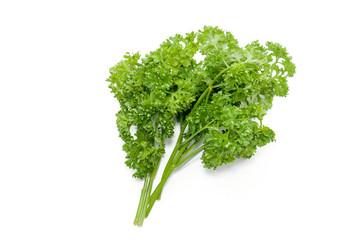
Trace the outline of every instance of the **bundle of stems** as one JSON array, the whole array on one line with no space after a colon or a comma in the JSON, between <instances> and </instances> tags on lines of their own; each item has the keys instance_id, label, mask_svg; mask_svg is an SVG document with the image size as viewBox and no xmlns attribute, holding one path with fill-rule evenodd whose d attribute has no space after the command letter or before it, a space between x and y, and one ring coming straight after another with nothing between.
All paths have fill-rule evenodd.
<instances>
[{"instance_id":1,"label":"bundle of stems","mask_svg":"<svg viewBox=\"0 0 360 240\"><path fill-rule=\"evenodd\" d=\"M184 135L187 124L184 114L179 115L180 121L180 132L175 146L163 172L161 179L155 190L151 193L153 183L159 167L159 162L155 167L152 173L148 176L145 179L143 188L141 192L139 203L134 223L135 225L142 226L144 220L149 214L155 202L160 199L164 186L169 177L175 169L181 166L204 149L205 145L200 144L204 138L201 138L196 141L193 140L196 136L202 133L215 121L213 120L209 122L209 123L185 140ZM200 96L189 114L195 111L199 105L204 99L206 96L205 105L208 102L211 91L219 86L213 86L213 84L222 74L228 70L228 67L219 73L211 82L204 92Z\"/></svg>"}]
</instances>

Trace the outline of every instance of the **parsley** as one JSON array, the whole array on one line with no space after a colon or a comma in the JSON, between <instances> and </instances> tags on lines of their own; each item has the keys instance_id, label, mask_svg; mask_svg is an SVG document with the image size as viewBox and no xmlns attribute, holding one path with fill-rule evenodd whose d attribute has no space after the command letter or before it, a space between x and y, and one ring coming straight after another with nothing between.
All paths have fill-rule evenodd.
<instances>
[{"instance_id":1,"label":"parsley","mask_svg":"<svg viewBox=\"0 0 360 240\"><path fill-rule=\"evenodd\" d=\"M134 177L145 179L134 223L140 226L155 202L159 198L165 183L175 168L185 163L195 155L202 152L202 161L206 168L215 169L223 164L231 163L237 158L251 158L258 148L274 141L275 135L273 130L261 123L267 111L271 107L274 96L286 96L288 92L287 78L294 75L295 67L285 48L278 43L268 42L263 47L257 40L242 48L238 46L238 42L230 32L226 32L216 27L205 26L203 30L186 34L182 36L177 34L163 42L157 50L151 52L141 59L139 53L132 54L126 53L123 60L110 69L109 87L120 104L121 110L116 114L119 133L124 142L123 149L127 154L125 165L135 170ZM180 122L180 133L175 147L168 161L159 184L151 194L152 187L165 147L164 139L173 137L175 121ZM198 63L193 57L198 51L205 59ZM134 136L129 132L132 125L137 128Z\"/></svg>"}]
</instances>

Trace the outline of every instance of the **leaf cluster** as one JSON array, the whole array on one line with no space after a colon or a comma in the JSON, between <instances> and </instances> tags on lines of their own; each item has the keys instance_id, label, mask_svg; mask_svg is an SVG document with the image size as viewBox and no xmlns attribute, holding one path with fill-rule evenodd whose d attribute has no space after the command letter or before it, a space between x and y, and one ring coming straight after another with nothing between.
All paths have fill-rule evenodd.
<instances>
[{"instance_id":1,"label":"leaf cluster","mask_svg":"<svg viewBox=\"0 0 360 240\"><path fill-rule=\"evenodd\" d=\"M185 36L177 35L168 39L156 50L151 52L141 59L139 53L132 54L126 53L123 60L110 69L110 77L106 80L110 82L109 87L119 101L121 108L117 115L117 124L120 136L125 143L122 148L127 154L127 159L126 164L131 168L136 170L134 177L143 178L154 169L164 152L164 139L172 137L174 133L174 128L175 122L174 117L190 108L199 93L199 87L203 72L200 65L193 58L198 49L198 45L195 41L196 33L190 33ZM136 130L134 137L130 130L133 126Z\"/></svg>"},{"instance_id":2,"label":"leaf cluster","mask_svg":"<svg viewBox=\"0 0 360 240\"><path fill-rule=\"evenodd\" d=\"M191 150L201 145L204 150L201 158L205 167L215 169L219 166L233 161L237 158L251 158L259 147L275 140L275 134L270 128L261 124L267 111L272 107L272 101L275 96L285 97L288 93L287 78L293 76L295 72L295 67L286 49L277 43L269 42L262 46L257 40L241 48L232 34L217 27L205 26L202 30L172 37L163 42L160 47L141 58L139 53L132 54L126 53L123 60L110 69L109 86L114 95L118 99L121 108L117 115L117 124L120 136L125 142L123 148L127 155L126 165L135 170L135 177L143 178L157 167L165 148L164 139L173 137L175 122L181 120L184 130L180 140L187 143L184 150ZM203 61L196 61L194 56L198 53L204 56ZM133 136L130 130L132 126L136 128L136 132Z\"/></svg>"}]
</instances>

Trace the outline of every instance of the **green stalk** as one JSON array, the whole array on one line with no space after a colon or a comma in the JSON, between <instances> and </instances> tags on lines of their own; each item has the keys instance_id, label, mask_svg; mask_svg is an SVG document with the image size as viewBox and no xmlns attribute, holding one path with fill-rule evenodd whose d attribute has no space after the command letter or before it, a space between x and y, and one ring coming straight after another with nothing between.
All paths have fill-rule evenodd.
<instances>
[{"instance_id":1,"label":"green stalk","mask_svg":"<svg viewBox=\"0 0 360 240\"><path fill-rule=\"evenodd\" d=\"M170 167L169 171L165 172L167 173L164 172L164 174L160 182L154 191L151 195L148 206L146 210L146 214L145 216L146 218L149 214L156 200L161 193L164 186L164 185L174 169L173 167Z\"/></svg>"},{"instance_id":2,"label":"green stalk","mask_svg":"<svg viewBox=\"0 0 360 240\"><path fill-rule=\"evenodd\" d=\"M145 177L144 185L142 191L141 189L141 193L138 207L134 222L134 225L142 226L144 220L146 215L146 212L149 200L150 199L153 182L157 173L159 166L160 162L160 158L159 160L154 167L153 171ZM163 144L163 141L160 143Z\"/></svg>"},{"instance_id":3,"label":"green stalk","mask_svg":"<svg viewBox=\"0 0 360 240\"><path fill-rule=\"evenodd\" d=\"M175 168L179 167L181 165L185 162L190 158L192 157L201 151L205 148L205 145L202 145L202 146L191 153L183 159L177 162L175 166Z\"/></svg>"},{"instance_id":4,"label":"green stalk","mask_svg":"<svg viewBox=\"0 0 360 240\"><path fill-rule=\"evenodd\" d=\"M202 139L199 140L193 144L192 145L192 146L186 149L187 150L183 152L183 156L186 156L188 153L192 151L192 149L194 149Z\"/></svg>"},{"instance_id":5,"label":"green stalk","mask_svg":"<svg viewBox=\"0 0 360 240\"><path fill-rule=\"evenodd\" d=\"M193 138L204 130L208 128L209 125L215 121L214 119L194 134L184 142L182 142L184 132L187 125L183 116L180 116L180 133L176 144L164 170L162 177L160 182L154 191L148 199L146 206L147 206L145 217L148 216L156 200L159 200L161 196L162 190L167 180L175 168L179 166L196 154L203 150L204 145L192 152L190 151L195 147L196 147L200 140L196 142L189 148L187 148ZM212 88L212 86L216 80L218 78L225 72L227 71L229 67L220 72L212 81L209 86L201 95L191 110L190 115L194 111L206 96L206 102L208 101ZM187 157L186 155L190 152L191 152ZM183 159L181 158L186 157Z\"/></svg>"},{"instance_id":6,"label":"green stalk","mask_svg":"<svg viewBox=\"0 0 360 240\"><path fill-rule=\"evenodd\" d=\"M137 210L136 216L134 221L134 225L142 226L145 216L147 204L151 190L150 183L150 177L146 177L144 183L144 185L141 191L140 199L139 204Z\"/></svg>"},{"instance_id":7,"label":"green stalk","mask_svg":"<svg viewBox=\"0 0 360 240\"><path fill-rule=\"evenodd\" d=\"M149 214L155 202L155 201L160 199L163 188L167 180L175 168L175 163L178 167L180 165L176 163L180 160L182 164L181 158L185 156L198 144L200 140L196 142L188 149L187 148L190 143L191 142L189 142L182 146L180 150L178 150L181 142L177 142L177 145L176 145L172 154L165 168L160 182L150 197L149 202L148 208L147 208L145 217L147 217ZM186 159L186 160L197 153L193 153L198 152L203 149L200 146L201 150L196 150L190 154Z\"/></svg>"},{"instance_id":8,"label":"green stalk","mask_svg":"<svg viewBox=\"0 0 360 240\"><path fill-rule=\"evenodd\" d=\"M162 192L164 186L169 177L174 170L176 168L186 161L187 160L201 151L204 147L204 145L197 149L191 153L186 157L184 159L180 159L185 156L187 155L183 153L185 152L184 151L188 145L188 144L182 147L182 148L174 159L171 161L174 163L169 165L168 169L164 170L164 172L162 178L160 182L154 191L151 195L148 206L147 208L145 217L147 217L149 214L156 200L157 199L158 199ZM198 144L198 142L191 147L192 148L193 146Z\"/></svg>"},{"instance_id":9,"label":"green stalk","mask_svg":"<svg viewBox=\"0 0 360 240\"><path fill-rule=\"evenodd\" d=\"M177 141L177 144L174 149L171 156L168 161L163 173L162 180L166 177L166 180L170 175L171 173L174 169L174 167L179 160L180 159L184 156L188 154L199 142L200 140L194 143L191 147L187 149L190 143L191 139L192 139L198 134L202 131L206 129L208 125L209 125L214 121L211 121L211 122L197 132L193 135L186 141L182 144L181 141ZM162 190L162 186L159 191L161 192L156 195L157 200L160 200ZM182 132L181 130L179 137L179 139L182 139L183 130ZM153 200L152 199L155 195L151 194L150 200Z\"/></svg>"},{"instance_id":10,"label":"green stalk","mask_svg":"<svg viewBox=\"0 0 360 240\"><path fill-rule=\"evenodd\" d=\"M205 106L207 106L208 101L212 90L212 87L209 86L209 90L207 94L205 102Z\"/></svg>"},{"instance_id":11,"label":"green stalk","mask_svg":"<svg viewBox=\"0 0 360 240\"><path fill-rule=\"evenodd\" d=\"M166 175L168 179L169 174L170 175L174 168L174 163L178 161L178 160L182 155L182 154L185 150L188 145L189 144L187 144L180 149L179 150L180 145L177 145L174 150L175 150L173 153L175 152L177 154L172 155L168 161L163 173L162 180ZM162 190L161 190L157 197L157 200L160 200L161 196L161 194Z\"/></svg>"},{"instance_id":12,"label":"green stalk","mask_svg":"<svg viewBox=\"0 0 360 240\"><path fill-rule=\"evenodd\" d=\"M180 145L176 145L172 153L172 155L171 155L163 172L162 178L161 181L167 174L167 173L171 167L173 159L176 157L176 153L178 152L179 146ZM159 193L156 197L157 200L160 200L161 196L161 189ZM153 195L150 196L150 201L152 201Z\"/></svg>"},{"instance_id":13,"label":"green stalk","mask_svg":"<svg viewBox=\"0 0 360 240\"><path fill-rule=\"evenodd\" d=\"M185 145L191 141L194 137L204 130L208 128L209 125L215 121L216 120L213 120L211 121L206 125L195 133L193 135L180 145L181 146Z\"/></svg>"},{"instance_id":14,"label":"green stalk","mask_svg":"<svg viewBox=\"0 0 360 240\"><path fill-rule=\"evenodd\" d=\"M227 69L222 70L212 81L209 86L209 88L212 87L212 86L218 77L219 77L230 68L225 68Z\"/></svg>"},{"instance_id":15,"label":"green stalk","mask_svg":"<svg viewBox=\"0 0 360 240\"><path fill-rule=\"evenodd\" d=\"M229 67L225 69L220 72L212 81L209 85L208 90L209 88L209 90L206 97L205 105L207 105L212 89L223 85L225 84L220 84L213 87L213 85L217 78L219 78L223 73L227 71Z\"/></svg>"},{"instance_id":16,"label":"green stalk","mask_svg":"<svg viewBox=\"0 0 360 240\"><path fill-rule=\"evenodd\" d=\"M182 157L184 152L188 146L190 144L188 143L184 145L183 145L176 156L173 160L171 166L173 169L174 167L176 162Z\"/></svg>"},{"instance_id":17,"label":"green stalk","mask_svg":"<svg viewBox=\"0 0 360 240\"><path fill-rule=\"evenodd\" d=\"M164 175L169 168L178 151L183 138L183 134L186 128L186 124L183 117L181 115L180 117L180 132L178 137L177 142L169 159L166 166L165 167L163 174L164 177ZM160 200L161 195L161 191L160 193L157 197L157 200Z\"/></svg>"},{"instance_id":18,"label":"green stalk","mask_svg":"<svg viewBox=\"0 0 360 240\"><path fill-rule=\"evenodd\" d=\"M209 88L206 88L206 89L202 94L197 101L189 114L190 115L194 110L194 109L198 108L197 107L205 96L206 96L209 90Z\"/></svg>"},{"instance_id":19,"label":"green stalk","mask_svg":"<svg viewBox=\"0 0 360 240\"><path fill-rule=\"evenodd\" d=\"M189 144L189 143L186 144L182 146L180 150L179 149L181 142L182 141L178 141L177 144L174 149L172 155L171 155L165 168L160 182L154 191L151 195L149 199L149 204L147 212L145 217L147 217L154 204L156 200L160 200L162 191L163 188L165 183L175 168L174 166L177 161L183 156L183 153L186 149ZM182 136L183 132L183 131L179 132ZM182 139L181 135L180 137L179 135L179 139Z\"/></svg>"}]
</instances>

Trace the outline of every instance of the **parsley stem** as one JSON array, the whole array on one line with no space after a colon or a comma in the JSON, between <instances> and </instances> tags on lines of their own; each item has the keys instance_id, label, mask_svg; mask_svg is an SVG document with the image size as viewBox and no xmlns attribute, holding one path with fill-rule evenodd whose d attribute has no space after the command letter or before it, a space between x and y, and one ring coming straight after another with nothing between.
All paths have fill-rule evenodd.
<instances>
[{"instance_id":1,"label":"parsley stem","mask_svg":"<svg viewBox=\"0 0 360 240\"><path fill-rule=\"evenodd\" d=\"M210 121L207 125L206 125L195 133L184 142L179 146L182 146L186 144L191 141L194 137L204 130L208 128L208 126L214 122L215 120Z\"/></svg>"},{"instance_id":2,"label":"parsley stem","mask_svg":"<svg viewBox=\"0 0 360 240\"><path fill-rule=\"evenodd\" d=\"M134 225L142 226L146 213L147 206L151 195L152 185L153 187L153 182L157 173L160 163L160 159L159 159L154 166L154 168L152 172L148 174L145 178L143 189L142 188L141 193L138 207L134 222ZM164 139L162 139L160 143L161 146L164 142Z\"/></svg>"},{"instance_id":3,"label":"parsley stem","mask_svg":"<svg viewBox=\"0 0 360 240\"><path fill-rule=\"evenodd\" d=\"M165 173L164 171L163 177L158 185L152 194L152 198L150 198L149 203L147 208L145 217L147 217L149 214L156 200L158 195L161 194L163 188L165 183L166 182L168 178L171 174L174 169L175 168L170 168L170 170Z\"/></svg>"},{"instance_id":4,"label":"parsley stem","mask_svg":"<svg viewBox=\"0 0 360 240\"><path fill-rule=\"evenodd\" d=\"M212 81L209 86L209 87L213 87L212 86L216 80L218 78L225 72L229 69L229 67L225 69L220 72Z\"/></svg>"},{"instance_id":5,"label":"parsley stem","mask_svg":"<svg viewBox=\"0 0 360 240\"><path fill-rule=\"evenodd\" d=\"M189 115L194 111L201 102L204 97L206 96L206 102L207 104L210 95L211 89L212 91L212 86L216 80L218 78L225 72L229 69L229 66L227 66L227 68L222 70L219 74L215 76L215 77L211 82L209 85L209 86L201 95L195 104L191 111Z\"/></svg>"},{"instance_id":6,"label":"parsley stem","mask_svg":"<svg viewBox=\"0 0 360 240\"><path fill-rule=\"evenodd\" d=\"M205 102L205 105L206 107L211 93L212 87L209 87L209 90L207 94Z\"/></svg>"},{"instance_id":7,"label":"parsley stem","mask_svg":"<svg viewBox=\"0 0 360 240\"><path fill-rule=\"evenodd\" d=\"M167 177L168 172L172 172L173 169L175 164L182 155L183 152L185 151L188 144L186 144L180 148L180 145L177 145L174 150L172 156L170 157L166 166L163 173L162 180L166 175ZM162 191L161 190L157 197L157 200L160 200L161 194Z\"/></svg>"},{"instance_id":8,"label":"parsley stem","mask_svg":"<svg viewBox=\"0 0 360 240\"><path fill-rule=\"evenodd\" d=\"M164 177L164 174L169 168L179 149L183 138L183 134L186 128L186 124L187 125L181 115L180 118L180 132L177 141L176 146L175 146L171 155L165 167L163 175ZM158 201L159 200L161 196L161 191L158 197Z\"/></svg>"},{"instance_id":9,"label":"parsley stem","mask_svg":"<svg viewBox=\"0 0 360 240\"><path fill-rule=\"evenodd\" d=\"M179 167L181 165L186 161L201 151L205 148L205 145L203 145L197 149L196 150L192 152L187 156L175 165L175 168Z\"/></svg>"},{"instance_id":10,"label":"parsley stem","mask_svg":"<svg viewBox=\"0 0 360 240\"><path fill-rule=\"evenodd\" d=\"M207 88L202 94L197 101L191 111L189 115L191 115L192 111L193 113L194 111L200 103L202 100L206 95L209 90L209 88Z\"/></svg>"},{"instance_id":11,"label":"parsley stem","mask_svg":"<svg viewBox=\"0 0 360 240\"><path fill-rule=\"evenodd\" d=\"M146 212L146 208L149 197L151 192L152 182L149 176L148 175L145 179L143 188L141 191L140 199L136 215L134 222L134 225L142 226L145 216Z\"/></svg>"},{"instance_id":12,"label":"parsley stem","mask_svg":"<svg viewBox=\"0 0 360 240\"><path fill-rule=\"evenodd\" d=\"M194 149L202 139L199 140L193 144L192 145L191 147L186 149L186 150L183 154L183 156L187 155L188 153L192 151L193 147Z\"/></svg>"},{"instance_id":13,"label":"parsley stem","mask_svg":"<svg viewBox=\"0 0 360 240\"><path fill-rule=\"evenodd\" d=\"M222 86L226 85L224 84L217 84L219 85L212 86L212 89Z\"/></svg>"},{"instance_id":14,"label":"parsley stem","mask_svg":"<svg viewBox=\"0 0 360 240\"><path fill-rule=\"evenodd\" d=\"M164 171L168 168L172 161L175 157L179 149L183 138L183 134L185 130L186 126L186 124L184 124L184 121L181 121L180 130L179 136L178 137L177 142L170 157L168 162L166 166Z\"/></svg>"},{"instance_id":15,"label":"parsley stem","mask_svg":"<svg viewBox=\"0 0 360 240\"><path fill-rule=\"evenodd\" d=\"M171 174L175 167L174 167L178 160L189 152L188 150L190 149L190 150L197 145L199 141L194 144L188 149L187 148L190 143L190 142L185 143L181 145L181 141L178 140L182 139L184 131L186 127L186 123L185 125L181 126L181 129L180 134L176 145L171 155L163 172L163 174L160 182L154 191L151 195L149 200L149 204L146 216L148 215L155 201L160 199L163 187L168 178Z\"/></svg>"},{"instance_id":16,"label":"parsley stem","mask_svg":"<svg viewBox=\"0 0 360 240\"><path fill-rule=\"evenodd\" d=\"M212 89L213 89L219 86L221 86L224 84L219 84L213 87L212 85L213 85L217 78L218 78L225 72L230 68L228 67L230 66L226 66L229 68L227 68L223 70L213 79L208 88L209 90L206 97L205 105L207 105Z\"/></svg>"},{"instance_id":17,"label":"parsley stem","mask_svg":"<svg viewBox=\"0 0 360 240\"><path fill-rule=\"evenodd\" d=\"M204 130L208 128L215 120L210 121L210 122L191 136L184 142L182 142L183 134L185 130L187 125L186 121L180 115L180 131L178 139L173 151L166 165L160 182L154 191L149 198L148 204L145 217L147 217L153 206L156 200L159 200L165 183L175 168L179 166L186 161L196 154L203 150L204 145L192 152L190 151L196 147L200 140L191 145L191 147L187 149L192 139ZM207 103L211 92L213 83L225 72L229 69L227 68L219 73L212 81L209 86L201 95L195 104L190 113L190 114L194 111L204 98L206 95L206 103ZM189 152L191 152L188 156L186 156ZM186 157L182 159L185 155Z\"/></svg>"},{"instance_id":18,"label":"parsley stem","mask_svg":"<svg viewBox=\"0 0 360 240\"><path fill-rule=\"evenodd\" d=\"M156 200L159 200L161 196L162 190L167 180L175 168L181 165L185 161L192 157L194 155L201 151L204 147L201 147L188 155L185 159L181 160L179 165L178 160L187 155L201 140L201 139L194 143L191 147L187 149L193 138L202 131L206 129L209 125L215 121L214 119L205 126L194 134L184 142L179 141L179 139L182 139L183 135L186 125L181 126L181 129L177 143L169 159L165 168L160 182L154 191L150 196L147 208L145 217L147 217L151 210Z\"/></svg>"},{"instance_id":19,"label":"parsley stem","mask_svg":"<svg viewBox=\"0 0 360 240\"><path fill-rule=\"evenodd\" d=\"M184 152L190 143L188 143L183 146L181 148L174 159L173 158L172 165L171 164L172 168L175 168L175 166L178 160L182 157Z\"/></svg>"},{"instance_id":20,"label":"parsley stem","mask_svg":"<svg viewBox=\"0 0 360 240\"><path fill-rule=\"evenodd\" d=\"M166 182L173 171L174 169L182 164L193 156L200 152L205 147L204 145L202 146L191 153L174 166L174 165L170 164L167 169L164 170L162 178L160 182L154 191L151 195L148 206L147 208L145 217L147 217L149 214L157 198L158 200L162 192L162 190ZM176 163L181 157L185 156L184 151L188 145L189 144L185 145L180 149L173 162ZM197 141L191 148L191 149L199 143ZM170 158L168 162L172 162Z\"/></svg>"}]
</instances>

